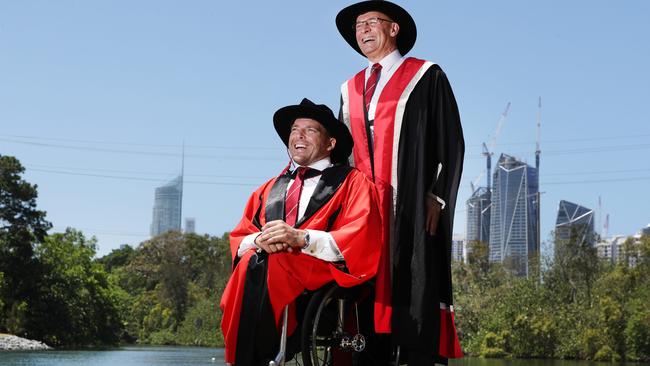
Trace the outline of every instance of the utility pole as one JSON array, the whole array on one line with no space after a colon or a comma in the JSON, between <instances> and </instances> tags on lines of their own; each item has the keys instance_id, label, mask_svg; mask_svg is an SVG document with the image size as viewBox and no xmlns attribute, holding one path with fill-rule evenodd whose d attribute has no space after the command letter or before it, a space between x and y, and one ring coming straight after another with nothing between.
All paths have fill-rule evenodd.
<instances>
[{"instance_id":1,"label":"utility pole","mask_svg":"<svg viewBox=\"0 0 650 366\"><path fill-rule=\"evenodd\" d=\"M537 186L536 201L537 201L536 210L536 233L537 249L538 261L541 261L541 208L540 175L540 159L541 151L540 147L541 113L541 95L538 99L537 126L535 158L536 160Z\"/></svg>"},{"instance_id":2,"label":"utility pole","mask_svg":"<svg viewBox=\"0 0 650 366\"><path fill-rule=\"evenodd\" d=\"M538 258L541 258L541 208L541 203L540 199L541 197L541 193L538 189L538 191L536 194L536 234L537 248Z\"/></svg>"},{"instance_id":3,"label":"utility pole","mask_svg":"<svg viewBox=\"0 0 650 366\"><path fill-rule=\"evenodd\" d=\"M178 228L179 226L179 231L183 232L182 221L182 205L183 201L184 179L184 166L185 148L185 144L183 139L182 148L182 162L181 167L180 194L180 198L179 206L180 210Z\"/></svg>"},{"instance_id":4,"label":"utility pole","mask_svg":"<svg viewBox=\"0 0 650 366\"><path fill-rule=\"evenodd\" d=\"M541 119L541 95L538 100L537 124L536 148L535 154L536 160L536 168L538 176L538 181L539 179L540 159L541 152L540 147L540 141Z\"/></svg>"},{"instance_id":5,"label":"utility pole","mask_svg":"<svg viewBox=\"0 0 650 366\"><path fill-rule=\"evenodd\" d=\"M598 233L602 238L600 239L604 238L603 235L602 216L602 203L601 196L599 196L598 199Z\"/></svg>"}]
</instances>

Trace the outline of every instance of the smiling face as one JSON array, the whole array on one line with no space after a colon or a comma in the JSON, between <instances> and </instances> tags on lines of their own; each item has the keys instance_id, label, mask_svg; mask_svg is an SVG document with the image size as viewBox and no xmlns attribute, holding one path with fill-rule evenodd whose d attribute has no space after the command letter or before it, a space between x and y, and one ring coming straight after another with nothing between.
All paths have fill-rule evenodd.
<instances>
[{"instance_id":1,"label":"smiling face","mask_svg":"<svg viewBox=\"0 0 650 366\"><path fill-rule=\"evenodd\" d=\"M356 39L358 44L363 54L372 62L378 62L384 57L389 54L397 48L396 43L396 38L399 31L399 25L391 21L385 21L391 18L380 12L372 11L357 16ZM376 18L383 19L373 26L366 24L358 24L366 21L372 18Z\"/></svg>"},{"instance_id":2,"label":"smiling face","mask_svg":"<svg viewBox=\"0 0 650 366\"><path fill-rule=\"evenodd\" d=\"M320 123L315 120L307 118L298 118L293 123L289 137L289 152L295 162L302 166L307 166L328 156L334 148L336 143L336 139L329 136L328 132Z\"/></svg>"}]
</instances>

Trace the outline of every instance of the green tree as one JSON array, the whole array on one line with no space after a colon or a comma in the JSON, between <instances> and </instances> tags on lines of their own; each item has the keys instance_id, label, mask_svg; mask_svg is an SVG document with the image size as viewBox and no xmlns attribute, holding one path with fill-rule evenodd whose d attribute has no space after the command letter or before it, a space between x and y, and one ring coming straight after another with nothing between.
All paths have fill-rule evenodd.
<instances>
[{"instance_id":1,"label":"green tree","mask_svg":"<svg viewBox=\"0 0 650 366\"><path fill-rule=\"evenodd\" d=\"M0 315L0 328L8 328L13 332L24 335L30 326L28 315L32 306L38 301L37 295L42 269L33 254L35 246L43 240L51 226L45 219L45 212L36 209L37 186L24 181L21 177L25 170L15 157L0 155L0 272L4 273L4 285L0 290L0 298L4 303L4 313Z\"/></svg>"},{"instance_id":2,"label":"green tree","mask_svg":"<svg viewBox=\"0 0 650 366\"><path fill-rule=\"evenodd\" d=\"M491 327L487 325L494 321L496 313L495 307L499 300L500 295L497 291L510 277L499 263L491 263L488 259L488 244L479 242L473 242L469 244L468 263L456 262L452 263L452 271L454 279L454 299L457 327L464 351L475 354L485 354L484 338ZM494 354L500 353L492 349L487 353Z\"/></svg>"},{"instance_id":3,"label":"green tree","mask_svg":"<svg viewBox=\"0 0 650 366\"><path fill-rule=\"evenodd\" d=\"M2 314L4 314L4 302L1 296L0 298L0 324L2 324ZM0 293L1 295L3 290L4 284L4 273L0 272Z\"/></svg>"},{"instance_id":4,"label":"green tree","mask_svg":"<svg viewBox=\"0 0 650 366\"><path fill-rule=\"evenodd\" d=\"M97 262L103 265L105 270L109 273L115 268L123 267L128 264L135 252L134 248L127 244L122 244L118 249L114 249L107 255L98 259Z\"/></svg>"},{"instance_id":5,"label":"green tree","mask_svg":"<svg viewBox=\"0 0 650 366\"><path fill-rule=\"evenodd\" d=\"M221 318L220 314L219 305L221 291L212 293L208 296L205 296L201 288L195 287L190 291L197 296L192 305L188 310L184 320L178 330L178 337L179 343L187 345L204 346L223 346L223 338L220 329Z\"/></svg>"},{"instance_id":6,"label":"green tree","mask_svg":"<svg viewBox=\"0 0 650 366\"><path fill-rule=\"evenodd\" d=\"M212 298L216 295L220 296L230 272L231 264L227 234L220 238L193 234L182 234L178 232L169 232L139 244L126 267L113 267L112 274L120 276L119 283L128 286L128 292L133 296L132 309L128 318L129 324L138 324L136 333L132 326L128 328L130 334L136 334L144 342L169 343L173 342L184 343L190 338L183 340L176 334L188 313L196 312L196 304ZM218 326L211 331L218 333ZM217 311L212 317L220 316ZM211 321L204 324L213 324Z\"/></svg>"},{"instance_id":7,"label":"green tree","mask_svg":"<svg viewBox=\"0 0 650 366\"><path fill-rule=\"evenodd\" d=\"M627 357L632 360L650 360L650 307L647 305L650 304L650 266L650 235L645 235L633 243L625 243L625 252L634 252L636 267L629 268L630 284L628 291L628 300L626 304L626 311L629 315L625 327L625 333ZM627 260L623 263L629 263Z\"/></svg>"},{"instance_id":8,"label":"green tree","mask_svg":"<svg viewBox=\"0 0 650 366\"><path fill-rule=\"evenodd\" d=\"M182 320L187 306L188 296L187 290L190 277L190 265L186 250L186 244L183 236L180 232L170 231L141 244L132 264L133 268L147 279L149 283L158 293L158 299L163 302L161 305L162 309L170 309L171 325L173 331Z\"/></svg>"},{"instance_id":9,"label":"green tree","mask_svg":"<svg viewBox=\"0 0 650 366\"><path fill-rule=\"evenodd\" d=\"M41 283L38 306L31 315L33 323L31 329L38 337L53 345L78 346L101 344L117 344L122 331L122 324L118 301L119 297L118 289L110 283L102 265L93 260L96 250L95 239L87 240L81 232L68 228L65 233L59 233L48 236L36 250L36 256L43 265L44 275Z\"/></svg>"},{"instance_id":10,"label":"green tree","mask_svg":"<svg viewBox=\"0 0 650 366\"><path fill-rule=\"evenodd\" d=\"M557 300L563 303L580 301L579 295L582 295L587 302L591 302L592 289L601 269L600 261L595 247L591 245L592 239L583 239L581 235L571 234L568 239L555 238L554 243L554 249L555 253L552 266L544 277L547 284L552 289Z\"/></svg>"},{"instance_id":11,"label":"green tree","mask_svg":"<svg viewBox=\"0 0 650 366\"><path fill-rule=\"evenodd\" d=\"M650 296L646 296L646 299L638 299L631 303L632 313L626 325L625 332L626 345L629 352L627 357L632 360L650 360L650 310L648 306Z\"/></svg>"}]
</instances>

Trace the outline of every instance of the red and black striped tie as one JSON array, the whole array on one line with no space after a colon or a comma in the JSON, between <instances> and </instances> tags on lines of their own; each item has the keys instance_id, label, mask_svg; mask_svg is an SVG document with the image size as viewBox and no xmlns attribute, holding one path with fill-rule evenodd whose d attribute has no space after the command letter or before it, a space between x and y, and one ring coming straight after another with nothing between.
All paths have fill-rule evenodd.
<instances>
[{"instance_id":1,"label":"red and black striped tie","mask_svg":"<svg viewBox=\"0 0 650 366\"><path fill-rule=\"evenodd\" d=\"M285 222L291 226L295 226L297 219L299 202L304 182L304 178L306 173L309 168L303 167L299 167L294 181L287 193L285 201Z\"/></svg>"},{"instance_id":2,"label":"red and black striped tie","mask_svg":"<svg viewBox=\"0 0 650 366\"><path fill-rule=\"evenodd\" d=\"M374 63L371 68L371 73L368 80L366 84L366 89L364 93L364 99L366 110L367 112L369 109L371 100L375 90L379 77L382 67L379 63Z\"/></svg>"}]
</instances>

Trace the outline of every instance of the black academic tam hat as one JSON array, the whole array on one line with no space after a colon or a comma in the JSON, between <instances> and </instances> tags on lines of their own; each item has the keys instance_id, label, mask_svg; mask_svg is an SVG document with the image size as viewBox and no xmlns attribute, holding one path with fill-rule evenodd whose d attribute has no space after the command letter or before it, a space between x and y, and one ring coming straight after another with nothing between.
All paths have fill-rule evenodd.
<instances>
[{"instance_id":1,"label":"black academic tam hat","mask_svg":"<svg viewBox=\"0 0 650 366\"><path fill-rule=\"evenodd\" d=\"M275 129L278 134L286 146L288 147L290 131L294 121L299 118L309 118L315 120L321 124L336 141L335 147L330 154L330 158L333 163L342 163L346 161L351 153L354 143L351 135L347 127L335 117L331 109L323 104L317 105L305 97L299 105L291 105L281 108L274 113L273 120Z\"/></svg>"},{"instance_id":2,"label":"black academic tam hat","mask_svg":"<svg viewBox=\"0 0 650 366\"><path fill-rule=\"evenodd\" d=\"M417 35L417 31L415 22L408 12L398 5L388 1L378 0L369 0L360 2L349 6L341 10L336 17L336 24L340 33L350 46L359 53L364 56L357 43L355 25L356 20L359 15L372 11L377 11L386 14L390 19L399 24L400 29L396 39L397 47L401 55L405 55L411 50L415 43Z\"/></svg>"}]
</instances>

